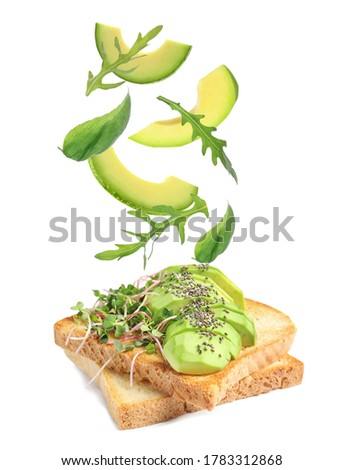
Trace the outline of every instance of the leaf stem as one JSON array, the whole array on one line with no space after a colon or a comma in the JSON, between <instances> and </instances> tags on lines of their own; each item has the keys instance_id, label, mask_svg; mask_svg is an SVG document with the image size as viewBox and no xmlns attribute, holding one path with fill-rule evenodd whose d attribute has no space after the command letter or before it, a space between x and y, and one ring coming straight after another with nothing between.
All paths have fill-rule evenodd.
<instances>
[{"instance_id":1,"label":"leaf stem","mask_svg":"<svg viewBox=\"0 0 343 470\"><path fill-rule=\"evenodd\" d=\"M162 96L158 96L157 99L166 103L174 110L180 113L181 117L181 124L184 125L188 122L191 126L193 131L192 139L193 141L199 137L202 141L202 153L204 156L208 148L212 153L212 162L215 166L217 163L217 159L219 158L224 167L237 183L237 175L229 159L225 153L224 148L226 145L226 141L215 137L212 133L217 130L215 127L207 126L200 121L206 116L199 114L193 114L187 111L178 103L168 99Z\"/></svg>"},{"instance_id":2,"label":"leaf stem","mask_svg":"<svg viewBox=\"0 0 343 470\"><path fill-rule=\"evenodd\" d=\"M127 53L123 54L121 50L118 38L115 38L114 44L119 54L117 59L114 63L107 65L104 59L100 72L94 77L90 72L87 83L86 96L88 96L98 88L107 90L105 89L115 88L121 85L123 82L108 85L102 83L102 79L108 74L117 72L119 67L137 58L137 54L148 45L149 41L158 35L164 26L159 25L154 28L143 37L139 34L135 42L131 48Z\"/></svg>"},{"instance_id":3,"label":"leaf stem","mask_svg":"<svg viewBox=\"0 0 343 470\"><path fill-rule=\"evenodd\" d=\"M193 215L200 212L208 216L208 210L206 202L199 197L194 195L194 202L191 208L180 211L175 211L171 206L155 206L155 209L159 208L161 210L165 213L169 211L170 216L161 222L156 222L140 209L138 213L132 212L134 216L141 218L149 223L151 227L150 231L146 233L140 233L134 234L139 240L138 242L125 245L117 245L117 250L110 250L96 254L96 259L109 260L120 259L123 257L128 256L138 251L142 248L146 251L146 246L151 239L156 236L159 237L169 226L176 226L177 230L179 231L181 243L184 243L184 233L183 228L188 218ZM144 257L144 266L146 263L146 254Z\"/></svg>"}]
</instances>

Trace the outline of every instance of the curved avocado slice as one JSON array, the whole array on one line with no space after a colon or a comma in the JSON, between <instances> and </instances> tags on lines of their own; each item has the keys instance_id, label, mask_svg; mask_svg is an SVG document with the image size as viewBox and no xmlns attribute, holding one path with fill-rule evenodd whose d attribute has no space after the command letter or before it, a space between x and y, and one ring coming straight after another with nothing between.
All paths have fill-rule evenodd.
<instances>
[{"instance_id":1,"label":"curved avocado slice","mask_svg":"<svg viewBox=\"0 0 343 470\"><path fill-rule=\"evenodd\" d=\"M115 153L113 147L111 147L103 153L92 157L88 160L91 169L98 182L114 197L130 207L137 208L143 208L151 214L155 214L153 207L159 205L166 205L171 206L176 210L185 209L193 203L192 195L197 195L198 187L172 176L167 178L163 183L155 183L144 180L129 171L121 162Z\"/></svg>"},{"instance_id":2,"label":"curved avocado slice","mask_svg":"<svg viewBox=\"0 0 343 470\"><path fill-rule=\"evenodd\" d=\"M204 116L201 122L205 125L211 127L217 127L230 113L238 97L238 85L236 80L232 73L225 65L221 65L200 80L198 86L198 97L196 105L189 113L196 114L200 114ZM193 132L190 125L182 125L181 117L160 121L152 123L129 138L141 144L153 147L176 147L191 143L193 140Z\"/></svg>"},{"instance_id":3,"label":"curved avocado slice","mask_svg":"<svg viewBox=\"0 0 343 470\"><path fill-rule=\"evenodd\" d=\"M229 279L223 272L216 268L212 266L204 264L191 264L183 266L181 265L172 266L165 269L164 271L168 273L173 272L181 272L186 269L188 271L197 275L202 276L211 280L229 296L237 306L244 310L245 308L244 296L242 290Z\"/></svg>"},{"instance_id":4,"label":"curved avocado slice","mask_svg":"<svg viewBox=\"0 0 343 470\"><path fill-rule=\"evenodd\" d=\"M225 291L212 279L206 275L206 276L198 274L194 272L192 272L192 274L196 282L202 283L202 284L211 286L218 294L222 301L226 303L226 302L233 303L234 301L227 291Z\"/></svg>"},{"instance_id":5,"label":"curved avocado slice","mask_svg":"<svg viewBox=\"0 0 343 470\"><path fill-rule=\"evenodd\" d=\"M216 321L214 326L210 328L203 327L201 329L193 327L191 321L182 319L174 323L169 326L166 332L164 343L165 344L173 337L186 331L195 331L199 334L199 331L208 331L212 332L222 338L232 343L232 347L231 354L235 360L242 348L242 340L240 334L229 324L220 319Z\"/></svg>"},{"instance_id":6,"label":"curved avocado slice","mask_svg":"<svg viewBox=\"0 0 343 470\"><path fill-rule=\"evenodd\" d=\"M231 360L232 343L224 339L220 336L214 334L209 337L204 337L194 331L186 331L174 336L163 346L164 356L172 368L177 372L194 375L209 374L222 370Z\"/></svg>"},{"instance_id":7,"label":"curved avocado slice","mask_svg":"<svg viewBox=\"0 0 343 470\"><path fill-rule=\"evenodd\" d=\"M153 289L154 294L155 292L159 295L151 295L149 302L149 308L153 314L166 308L173 311L173 312L178 313L180 309L186 306L195 299L191 297L178 296L170 292L166 292L166 290L160 287L157 287ZM203 302L211 301L215 302L212 297L199 296L195 298L205 301Z\"/></svg>"},{"instance_id":8,"label":"curved avocado slice","mask_svg":"<svg viewBox=\"0 0 343 470\"><path fill-rule=\"evenodd\" d=\"M217 290L215 286L211 287L208 283L198 281L195 279L196 288L202 291L203 295L196 295L192 296L191 293L187 294L183 294L183 289L187 290L181 281L180 285L180 292L176 288L176 292L169 290L168 286L157 286L152 291L158 295L153 295L149 301L149 309L154 313L162 310L165 308L172 310L176 313L194 301L199 301L204 303L204 305L222 305L223 298L222 297L222 293ZM226 296L229 305L231 304L229 301L230 297Z\"/></svg>"},{"instance_id":9,"label":"curved avocado slice","mask_svg":"<svg viewBox=\"0 0 343 470\"><path fill-rule=\"evenodd\" d=\"M161 47L154 51L145 53L144 51L141 57L134 60L134 61L120 66L120 70L116 71L117 76L127 81L142 84L150 83L162 80L173 74L181 66L188 56L192 46L177 42L168 40L163 43ZM112 64L118 59L119 52L115 45L115 39L117 39L123 54L127 53L130 48L125 42L122 37L121 30L118 28L102 24L96 23L95 32L96 45L99 53L105 63Z\"/></svg>"},{"instance_id":10,"label":"curved avocado slice","mask_svg":"<svg viewBox=\"0 0 343 470\"><path fill-rule=\"evenodd\" d=\"M235 311L229 310L226 305L222 307L213 308L212 310L215 317L231 325L240 335L242 339L242 343L243 347L247 347L252 346L256 344L256 331L254 323L247 315L243 313L239 313Z\"/></svg>"}]
</instances>

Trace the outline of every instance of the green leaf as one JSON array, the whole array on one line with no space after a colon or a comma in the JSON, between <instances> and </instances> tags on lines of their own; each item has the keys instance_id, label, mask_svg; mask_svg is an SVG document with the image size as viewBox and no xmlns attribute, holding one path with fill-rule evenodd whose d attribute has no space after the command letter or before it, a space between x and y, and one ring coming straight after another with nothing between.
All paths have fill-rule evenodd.
<instances>
[{"instance_id":1,"label":"green leaf","mask_svg":"<svg viewBox=\"0 0 343 470\"><path fill-rule=\"evenodd\" d=\"M208 208L206 203L204 199L201 198L197 195L192 195L192 198L194 202L192 209L193 213L192 215L199 212L205 214L207 218L209 215Z\"/></svg>"},{"instance_id":2,"label":"green leaf","mask_svg":"<svg viewBox=\"0 0 343 470\"><path fill-rule=\"evenodd\" d=\"M232 238L234 231L235 223L233 210L229 204L227 210L220 222L219 223L202 236L195 246L195 259L201 263L210 263L226 250Z\"/></svg>"},{"instance_id":3,"label":"green leaf","mask_svg":"<svg viewBox=\"0 0 343 470\"><path fill-rule=\"evenodd\" d=\"M105 299L107 297L106 294L102 294L99 290L95 289L97 290L93 290L94 295L100 300Z\"/></svg>"},{"instance_id":4,"label":"green leaf","mask_svg":"<svg viewBox=\"0 0 343 470\"><path fill-rule=\"evenodd\" d=\"M107 343L108 341L108 336L106 332L103 332L99 337L99 341L102 343Z\"/></svg>"},{"instance_id":5,"label":"green leaf","mask_svg":"<svg viewBox=\"0 0 343 470\"><path fill-rule=\"evenodd\" d=\"M89 309L84 309L79 313L81 313L81 317L83 320L88 322L89 317L88 314Z\"/></svg>"},{"instance_id":6,"label":"green leaf","mask_svg":"<svg viewBox=\"0 0 343 470\"><path fill-rule=\"evenodd\" d=\"M160 33L163 28L163 25L159 25L150 30L144 37L140 32L135 42L128 52L124 55L126 56L133 57L137 55L140 51L149 45L149 41L153 39Z\"/></svg>"},{"instance_id":7,"label":"green leaf","mask_svg":"<svg viewBox=\"0 0 343 470\"><path fill-rule=\"evenodd\" d=\"M156 329L152 329L151 334L156 337L158 338L163 336L163 333L162 333Z\"/></svg>"},{"instance_id":8,"label":"green leaf","mask_svg":"<svg viewBox=\"0 0 343 470\"><path fill-rule=\"evenodd\" d=\"M180 236L180 241L182 245L185 241L185 228L186 220L183 218L176 219L176 220L174 224L178 231Z\"/></svg>"},{"instance_id":9,"label":"green leaf","mask_svg":"<svg viewBox=\"0 0 343 470\"><path fill-rule=\"evenodd\" d=\"M144 246L145 243L139 242L131 244L125 245L118 244L116 250L110 250L99 253L94 256L98 259L103 260L112 260L116 259L120 260L122 258L126 256L128 256L134 253Z\"/></svg>"},{"instance_id":10,"label":"green leaf","mask_svg":"<svg viewBox=\"0 0 343 470\"><path fill-rule=\"evenodd\" d=\"M96 307L96 309L102 311L103 313L107 313L109 312L109 308L108 307L103 305L100 305Z\"/></svg>"},{"instance_id":11,"label":"green leaf","mask_svg":"<svg viewBox=\"0 0 343 470\"><path fill-rule=\"evenodd\" d=\"M162 315L164 319L170 317L171 315L172 317L174 313L173 310L167 308L163 308L162 313Z\"/></svg>"},{"instance_id":12,"label":"green leaf","mask_svg":"<svg viewBox=\"0 0 343 470\"><path fill-rule=\"evenodd\" d=\"M118 250L109 250L96 255L96 259L109 260L120 259L136 252L143 247L144 251L143 258L145 268L147 261L146 250L146 246L150 240L154 240L170 227L174 226L179 230L181 243L183 243L185 239L185 226L188 219L193 215L197 213L203 213L208 217L208 210L206 202L203 199L196 195L192 195L193 200L193 204L190 208L178 211L170 206L161 205L153 207L153 211L158 210L164 211L169 211L170 217L158 222L153 221L144 209L130 211L130 214L135 215L139 213L139 217L149 222L151 228L149 232L133 234L141 240L136 243L125 245L116 245Z\"/></svg>"},{"instance_id":13,"label":"green leaf","mask_svg":"<svg viewBox=\"0 0 343 470\"><path fill-rule=\"evenodd\" d=\"M118 353L122 352L123 348L123 343L117 340L114 340L114 344L115 348Z\"/></svg>"},{"instance_id":14,"label":"green leaf","mask_svg":"<svg viewBox=\"0 0 343 470\"><path fill-rule=\"evenodd\" d=\"M131 102L129 93L119 106L110 112L104 115L85 122L72 129L67 135L64 140L62 152L69 158L78 161L83 161L93 156L101 153L108 149L117 139L122 133L126 127L130 117Z\"/></svg>"},{"instance_id":15,"label":"green leaf","mask_svg":"<svg viewBox=\"0 0 343 470\"><path fill-rule=\"evenodd\" d=\"M151 354L155 353L156 352L156 348L154 343L150 343L145 347L146 353Z\"/></svg>"},{"instance_id":16,"label":"green leaf","mask_svg":"<svg viewBox=\"0 0 343 470\"><path fill-rule=\"evenodd\" d=\"M116 322L116 317L114 314L110 314L103 320L102 325L105 330L109 330L113 329Z\"/></svg>"},{"instance_id":17,"label":"green leaf","mask_svg":"<svg viewBox=\"0 0 343 470\"><path fill-rule=\"evenodd\" d=\"M72 310L82 311L84 307L84 304L82 302L78 302L75 306L71 307Z\"/></svg>"},{"instance_id":18,"label":"green leaf","mask_svg":"<svg viewBox=\"0 0 343 470\"><path fill-rule=\"evenodd\" d=\"M217 129L214 127L205 126L200 120L205 116L193 114L187 111L179 104L159 95L158 99L166 103L174 110L179 112L181 116L181 121L182 125L189 123L192 127L193 132L192 141L199 137L202 141L202 154L204 155L209 148L212 153L212 161L215 166L219 158L224 167L235 180L237 183L237 176L228 157L224 152L224 148L227 144L225 140L221 140L211 134Z\"/></svg>"},{"instance_id":19,"label":"green leaf","mask_svg":"<svg viewBox=\"0 0 343 470\"><path fill-rule=\"evenodd\" d=\"M115 334L114 333L115 338L119 338L122 337L125 332L125 330L126 330L124 325L116 325Z\"/></svg>"},{"instance_id":20,"label":"green leaf","mask_svg":"<svg viewBox=\"0 0 343 470\"><path fill-rule=\"evenodd\" d=\"M138 208L136 209L130 210L129 209L128 214L140 219L150 224L151 224L152 220L151 218L146 211L142 208ZM154 207L153 209L155 209Z\"/></svg>"},{"instance_id":21,"label":"green leaf","mask_svg":"<svg viewBox=\"0 0 343 470\"><path fill-rule=\"evenodd\" d=\"M141 50L148 46L150 40L156 37L163 28L161 25L151 29L144 37L140 32L134 44L127 53L123 54L120 47L118 39L116 37L114 45L117 49L119 53L117 60L113 63L109 63L106 59L103 62L100 72L95 76L89 71L86 92L86 97L95 90L98 89L104 89L115 88L125 82L121 82L114 84L104 84L102 81L105 76L111 73L116 73L116 71L123 73L123 71L119 67L139 57L142 57L142 55L137 56Z\"/></svg>"},{"instance_id":22,"label":"green leaf","mask_svg":"<svg viewBox=\"0 0 343 470\"><path fill-rule=\"evenodd\" d=\"M164 215L162 216L169 215L172 217L174 217L178 215L179 214L172 206L166 205L164 205L160 204L162 205L157 205L153 207L154 214L159 215Z\"/></svg>"}]
</instances>

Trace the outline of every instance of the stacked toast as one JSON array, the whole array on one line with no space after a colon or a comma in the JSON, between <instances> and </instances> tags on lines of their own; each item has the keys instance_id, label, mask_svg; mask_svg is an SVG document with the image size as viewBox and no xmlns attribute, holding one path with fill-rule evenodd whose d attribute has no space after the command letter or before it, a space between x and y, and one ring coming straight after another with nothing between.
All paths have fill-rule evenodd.
<instances>
[{"instance_id":1,"label":"stacked toast","mask_svg":"<svg viewBox=\"0 0 343 470\"><path fill-rule=\"evenodd\" d=\"M211 410L218 405L242 398L258 395L272 390L290 387L301 383L303 374L303 363L288 354L296 332L296 328L288 316L273 308L258 302L246 299L246 312L254 320L257 336L256 344L241 351L237 359L233 360L221 371L206 375L191 375L181 374L172 369L160 354L137 354L140 348L122 353L114 353L113 345L100 343L96 338L89 336L78 352L80 341L70 340L70 333L73 332L73 338L82 338L86 334L83 325L76 325L71 316L56 323L54 328L56 344L63 348L69 358L82 370L97 382L105 397L110 412L120 429L129 429L153 424L171 419L181 415L203 409ZM129 378L134 359L134 381L132 387Z\"/></svg>"}]
</instances>

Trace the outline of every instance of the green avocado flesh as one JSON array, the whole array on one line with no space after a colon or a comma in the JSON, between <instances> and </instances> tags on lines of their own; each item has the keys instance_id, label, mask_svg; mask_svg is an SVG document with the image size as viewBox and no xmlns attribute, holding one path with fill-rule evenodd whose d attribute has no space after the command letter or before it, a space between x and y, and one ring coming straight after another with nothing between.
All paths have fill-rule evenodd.
<instances>
[{"instance_id":1,"label":"green avocado flesh","mask_svg":"<svg viewBox=\"0 0 343 470\"><path fill-rule=\"evenodd\" d=\"M239 287L234 284L227 276L218 269L212 266L199 264L201 265L192 264L194 265L188 265L188 271L196 275L204 277L206 281L215 283L218 290L224 291L225 297L230 297L233 299L231 301L244 311L245 305L243 293ZM180 266L172 266L165 269L165 272L179 272L184 267Z\"/></svg>"},{"instance_id":2,"label":"green avocado flesh","mask_svg":"<svg viewBox=\"0 0 343 470\"><path fill-rule=\"evenodd\" d=\"M256 341L256 331L254 323L252 319L244 313L238 313L234 311L230 311L227 306L223 306L223 308L215 308L212 310L215 317L231 325L240 335L242 339L242 343L243 347L247 347L255 345Z\"/></svg>"},{"instance_id":3,"label":"green avocado flesh","mask_svg":"<svg viewBox=\"0 0 343 470\"><path fill-rule=\"evenodd\" d=\"M229 324L220 319L216 319L213 326L206 328L205 326L198 328L193 326L192 322L188 320L180 320L176 322L169 326L164 341L166 343L173 337L179 334L184 333L187 331L196 331L197 333L204 332L209 332L222 337L224 339L232 343L232 351L231 355L236 358L242 348L242 340L240 334Z\"/></svg>"},{"instance_id":4,"label":"green avocado flesh","mask_svg":"<svg viewBox=\"0 0 343 470\"><path fill-rule=\"evenodd\" d=\"M191 46L174 41L166 40L161 47L154 51L150 52L141 52L141 57L120 66L116 73L116 75L126 81L142 84L150 83L162 80L170 76L181 66L188 56L191 50ZM117 38L121 49L124 54L128 52L130 48L124 41L122 37L121 30L118 28L97 23L95 29L96 46L101 57L106 64L113 64L117 59L119 54L118 50L115 46L115 39Z\"/></svg>"},{"instance_id":5,"label":"green avocado flesh","mask_svg":"<svg viewBox=\"0 0 343 470\"><path fill-rule=\"evenodd\" d=\"M130 207L137 208L143 208L152 214L157 213L153 210L153 206L162 205L172 206L175 210L185 209L193 203L192 195L197 195L198 187L172 176L167 178L163 183L155 183L144 180L129 171L121 162L115 153L113 147L111 147L103 153L92 157L88 160L91 169L95 177L102 186L114 197Z\"/></svg>"},{"instance_id":6,"label":"green avocado flesh","mask_svg":"<svg viewBox=\"0 0 343 470\"><path fill-rule=\"evenodd\" d=\"M228 364L231 359L231 354L232 346L230 342L215 334L210 338L202 337L195 331L187 331L172 337L163 347L164 355L166 359L173 369L180 373L196 375L213 373L222 370Z\"/></svg>"},{"instance_id":7,"label":"green avocado flesh","mask_svg":"<svg viewBox=\"0 0 343 470\"><path fill-rule=\"evenodd\" d=\"M225 65L221 65L200 80L198 86L198 97L196 105L190 111L190 113L204 116L201 121L205 125L211 127L217 127L220 123L224 121L231 111L238 97L238 85L236 80L232 73ZM146 146L157 147L176 147L185 145L190 143L194 140L192 126L188 123L182 125L181 116L173 119L157 121L152 123L128 138Z\"/></svg>"},{"instance_id":8,"label":"green avocado flesh","mask_svg":"<svg viewBox=\"0 0 343 470\"><path fill-rule=\"evenodd\" d=\"M167 268L156 275L160 282L152 290L153 295L149 299L149 308L153 315L157 315L167 309L175 320L171 319L166 330L163 345L164 357L176 371L188 374L209 374L220 370L227 365L231 358L236 359L242 348L255 344L256 334L254 323L244 312L244 298L241 290L219 270L208 265L200 264L197 265L174 266Z\"/></svg>"}]
</instances>

